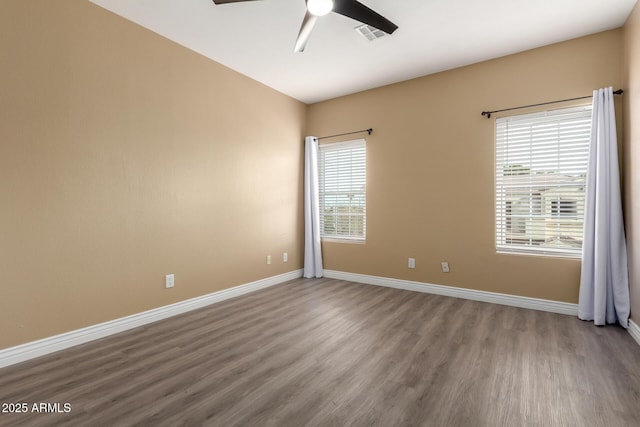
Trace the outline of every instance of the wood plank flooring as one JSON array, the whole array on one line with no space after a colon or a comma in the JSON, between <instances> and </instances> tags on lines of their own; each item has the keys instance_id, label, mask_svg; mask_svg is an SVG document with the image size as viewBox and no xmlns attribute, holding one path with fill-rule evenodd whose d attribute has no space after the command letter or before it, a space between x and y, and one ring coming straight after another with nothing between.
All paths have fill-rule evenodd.
<instances>
[{"instance_id":1,"label":"wood plank flooring","mask_svg":"<svg viewBox=\"0 0 640 427\"><path fill-rule=\"evenodd\" d=\"M611 326L600 328L574 317L329 279L299 279L100 340L0 370L0 403L28 403L28 413L14 414L0 413L0 425L8 426L369 426L640 426L640 348L622 328ZM34 403L71 404L69 413L32 413Z\"/></svg>"}]
</instances>

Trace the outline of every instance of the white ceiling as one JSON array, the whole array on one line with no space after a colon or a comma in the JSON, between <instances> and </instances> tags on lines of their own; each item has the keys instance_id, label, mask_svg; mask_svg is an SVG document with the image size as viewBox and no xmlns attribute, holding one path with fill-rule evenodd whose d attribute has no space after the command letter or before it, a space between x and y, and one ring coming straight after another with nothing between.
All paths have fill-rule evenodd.
<instances>
[{"instance_id":1,"label":"white ceiling","mask_svg":"<svg viewBox=\"0 0 640 427\"><path fill-rule=\"evenodd\" d=\"M358 22L335 13L320 18L303 53L294 53L293 48L305 11L305 0L268 0L216 5L210 0L89 0L103 7L279 91L306 103L312 103L521 51L622 26L637 0L360 0L366 5L397 24L400 28L392 35L370 42L355 32Z\"/></svg>"}]
</instances>

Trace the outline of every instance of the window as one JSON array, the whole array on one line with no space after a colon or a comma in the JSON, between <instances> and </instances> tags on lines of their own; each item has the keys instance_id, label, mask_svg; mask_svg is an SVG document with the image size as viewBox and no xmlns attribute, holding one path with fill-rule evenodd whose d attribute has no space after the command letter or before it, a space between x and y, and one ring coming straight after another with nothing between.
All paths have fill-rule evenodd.
<instances>
[{"instance_id":1,"label":"window","mask_svg":"<svg viewBox=\"0 0 640 427\"><path fill-rule=\"evenodd\" d=\"M586 176L591 123L591 106L585 106L496 119L496 167L495 172L496 194L496 247L499 252L508 252L581 257Z\"/></svg>"},{"instance_id":2,"label":"window","mask_svg":"<svg viewBox=\"0 0 640 427\"><path fill-rule=\"evenodd\" d=\"M359 140L319 145L318 167L319 177L320 227L322 238L344 239L364 241L366 232L366 146L364 138Z\"/></svg>"}]
</instances>

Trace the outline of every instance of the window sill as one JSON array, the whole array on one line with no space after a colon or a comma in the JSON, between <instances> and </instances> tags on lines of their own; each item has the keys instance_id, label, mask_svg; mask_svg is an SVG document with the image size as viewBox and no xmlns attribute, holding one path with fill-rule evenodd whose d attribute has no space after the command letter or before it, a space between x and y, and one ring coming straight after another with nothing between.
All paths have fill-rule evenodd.
<instances>
[{"instance_id":1,"label":"window sill","mask_svg":"<svg viewBox=\"0 0 640 427\"><path fill-rule=\"evenodd\" d=\"M570 254L552 253L536 252L514 251L509 251L497 249L495 254L502 255L511 255L524 256L546 258L556 258L581 261L583 256L579 255Z\"/></svg>"},{"instance_id":2,"label":"window sill","mask_svg":"<svg viewBox=\"0 0 640 427\"><path fill-rule=\"evenodd\" d=\"M366 241L365 239L354 239L340 238L330 237L324 238L325 237L321 238L321 242L334 243L335 243L358 244L363 245L367 242Z\"/></svg>"}]
</instances>

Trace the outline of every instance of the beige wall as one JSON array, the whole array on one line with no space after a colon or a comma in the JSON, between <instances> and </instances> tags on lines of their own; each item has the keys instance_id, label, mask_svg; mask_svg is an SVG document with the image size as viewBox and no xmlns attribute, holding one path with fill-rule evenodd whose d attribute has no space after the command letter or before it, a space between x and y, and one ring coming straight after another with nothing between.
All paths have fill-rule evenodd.
<instances>
[{"instance_id":1,"label":"beige wall","mask_svg":"<svg viewBox=\"0 0 640 427\"><path fill-rule=\"evenodd\" d=\"M0 290L0 349L128 315L233 286L301 268L302 235L301 172L306 106L83 0L4 0L0 1L0 211ZM175 273L176 288L164 290L164 274ZM282 251L289 251L289 263L282 264ZM273 254L274 264L266 266L265 255Z\"/></svg>"},{"instance_id":2,"label":"beige wall","mask_svg":"<svg viewBox=\"0 0 640 427\"><path fill-rule=\"evenodd\" d=\"M624 98L623 166L623 178L626 232L627 236L631 300L631 315L634 322L640 324L640 189L640 2L634 8L624 27L624 52L623 57L624 87L625 91Z\"/></svg>"},{"instance_id":3,"label":"beige wall","mask_svg":"<svg viewBox=\"0 0 640 427\"><path fill-rule=\"evenodd\" d=\"M310 134L325 135L373 126L375 132L368 137L367 240L364 245L323 242L325 267L329 269L577 303L580 268L579 260L496 254L494 247L494 120L481 117L480 111L588 95L596 88L621 85L621 29L549 46L470 66L311 105L309 111L308 129ZM440 261L450 262L451 273L446 274L440 271ZM407 269L407 257L416 257L416 270Z\"/></svg>"}]
</instances>

